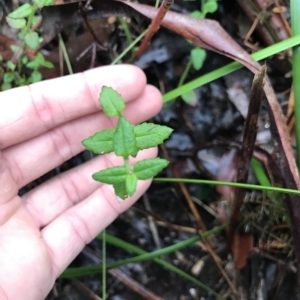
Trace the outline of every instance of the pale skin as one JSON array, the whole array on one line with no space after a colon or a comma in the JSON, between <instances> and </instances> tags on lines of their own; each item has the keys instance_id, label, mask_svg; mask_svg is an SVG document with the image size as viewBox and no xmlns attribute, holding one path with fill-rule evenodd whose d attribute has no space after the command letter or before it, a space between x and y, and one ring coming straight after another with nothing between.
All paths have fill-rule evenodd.
<instances>
[{"instance_id":1,"label":"pale skin","mask_svg":"<svg viewBox=\"0 0 300 300\"><path fill-rule=\"evenodd\" d=\"M43 300L51 289L56 279L87 244L119 215L131 206L145 191L152 181L140 181L135 195L123 202L119 203L110 186L93 181L91 174L102 169L123 163L121 159L111 154L97 157L90 161L55 177L30 191L22 197L17 196L19 189L84 150L81 140L102 129L112 127L114 122L107 118L101 111L98 101L99 92L103 85L110 86L120 92L127 103L125 115L131 122L138 123L150 118L160 110L162 105L161 96L157 89L146 84L145 74L134 66L125 65L119 66L98 68L87 72L23 87L0 93L0 267L0 300ZM157 153L157 149L149 149L141 152L137 159L155 157Z\"/></svg>"}]
</instances>

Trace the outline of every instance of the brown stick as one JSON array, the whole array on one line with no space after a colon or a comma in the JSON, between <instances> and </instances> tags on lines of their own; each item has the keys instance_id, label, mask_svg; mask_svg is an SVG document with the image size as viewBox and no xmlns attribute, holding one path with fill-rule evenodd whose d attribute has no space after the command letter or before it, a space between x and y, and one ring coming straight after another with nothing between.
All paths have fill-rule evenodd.
<instances>
[{"instance_id":1,"label":"brown stick","mask_svg":"<svg viewBox=\"0 0 300 300\"><path fill-rule=\"evenodd\" d=\"M162 4L161 5L158 10L157 15L153 18L148 30L148 31L141 44L136 55L138 59L143 53L148 45L150 41L153 36L158 30L164 17L168 11L170 7L173 2L173 0L163 0Z\"/></svg>"},{"instance_id":2,"label":"brown stick","mask_svg":"<svg viewBox=\"0 0 300 300\"><path fill-rule=\"evenodd\" d=\"M257 123L259 110L263 95L263 84L265 76L266 71L266 67L265 65L261 68L261 72L255 75L252 86L248 111L244 132L243 139L242 147L240 151L240 157L239 155L237 170L238 170L237 177L237 182L242 183L246 183L247 181L248 175L251 159L253 155L255 144L257 132ZM232 249L234 237L239 220L240 215L240 211L244 200L245 194L245 190L240 188L234 188L234 203L232 212L231 217L229 223L228 234L228 238L227 243L228 249Z\"/></svg>"}]
</instances>

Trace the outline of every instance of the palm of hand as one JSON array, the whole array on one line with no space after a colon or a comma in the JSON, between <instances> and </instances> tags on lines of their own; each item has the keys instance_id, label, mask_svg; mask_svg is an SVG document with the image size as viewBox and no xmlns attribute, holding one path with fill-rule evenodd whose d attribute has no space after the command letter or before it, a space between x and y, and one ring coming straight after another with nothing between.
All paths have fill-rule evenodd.
<instances>
[{"instance_id":1,"label":"palm of hand","mask_svg":"<svg viewBox=\"0 0 300 300\"><path fill-rule=\"evenodd\" d=\"M26 299L44 299L46 294L50 290L54 283L56 271L54 269L53 260L39 228L38 225L23 205L20 197L16 196L10 202L11 208L16 212L1 226L0 233L1 242L0 251L0 260L1 266L0 275L0 279L2 290L0 290L0 299L21 299L21 294Z\"/></svg>"},{"instance_id":2,"label":"palm of hand","mask_svg":"<svg viewBox=\"0 0 300 300\"><path fill-rule=\"evenodd\" d=\"M128 103L125 115L135 123L143 121L156 113L161 107L160 95L154 87L146 86L144 74L135 67L124 66L98 68L85 73L34 85L16 89L0 94L0 146L2 150L0 156L0 300L33 300L44 299L51 288L55 280L83 248L90 241L138 198L149 185L150 181L141 182L134 197L118 204L110 186L100 184L91 180L91 174L98 170L120 163L119 159L112 155L98 157L78 167L53 178L20 198L17 194L20 188L49 171L83 150L80 141L101 128L111 127L111 122L104 114L99 114L98 95L102 85L111 86L119 91ZM156 149L150 149L142 152L138 159L156 156Z\"/></svg>"}]
</instances>

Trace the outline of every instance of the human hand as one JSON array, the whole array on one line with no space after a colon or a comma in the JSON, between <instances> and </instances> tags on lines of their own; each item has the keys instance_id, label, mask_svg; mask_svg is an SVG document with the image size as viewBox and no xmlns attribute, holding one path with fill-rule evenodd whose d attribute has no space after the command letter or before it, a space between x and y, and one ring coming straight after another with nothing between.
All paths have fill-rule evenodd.
<instances>
[{"instance_id":1,"label":"human hand","mask_svg":"<svg viewBox=\"0 0 300 300\"><path fill-rule=\"evenodd\" d=\"M151 180L139 182L135 195L119 204L111 186L94 181L91 176L94 172L122 163L122 159L112 155L99 156L86 163L59 175L30 191L22 197L17 196L19 189L79 153L84 149L80 141L101 129L112 127L111 120L101 113L98 100L102 85L110 86L117 90L128 103L124 114L131 122L138 123L150 118L160 110L162 103L160 93L153 87L146 85L145 75L135 67L123 64L123 66L103 67L82 73L14 89L0 93L0 249L0 300L43 300L51 289L56 279L86 245L121 213L133 204L150 185ZM137 159L153 157L157 154L157 149L149 149L141 152Z\"/></svg>"}]
</instances>

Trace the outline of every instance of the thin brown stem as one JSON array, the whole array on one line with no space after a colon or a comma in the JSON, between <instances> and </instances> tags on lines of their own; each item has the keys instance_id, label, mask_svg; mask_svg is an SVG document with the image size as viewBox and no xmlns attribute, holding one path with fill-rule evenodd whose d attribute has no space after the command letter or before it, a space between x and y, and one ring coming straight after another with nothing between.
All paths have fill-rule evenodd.
<instances>
[{"instance_id":1,"label":"thin brown stem","mask_svg":"<svg viewBox=\"0 0 300 300\"><path fill-rule=\"evenodd\" d=\"M138 58L142 55L149 43L154 34L157 32L160 26L163 19L170 7L173 2L173 0L163 0L163 1L160 7L156 16L151 22L149 29L140 46L136 55L137 59Z\"/></svg>"},{"instance_id":2,"label":"thin brown stem","mask_svg":"<svg viewBox=\"0 0 300 300\"><path fill-rule=\"evenodd\" d=\"M266 70L265 64L262 68L260 73L256 74L254 78L250 97L250 101L248 111L243 138L242 149L241 147L240 154L238 165L237 182L242 183L246 183L247 181L250 164L251 159L254 151L255 143L257 132L257 122L259 110L263 95L263 87ZM240 215L241 206L242 206L245 194L245 190L240 188L234 188L234 202L233 209L229 224L228 233L228 239L227 241L228 249L231 249L233 244L234 238Z\"/></svg>"}]
</instances>

